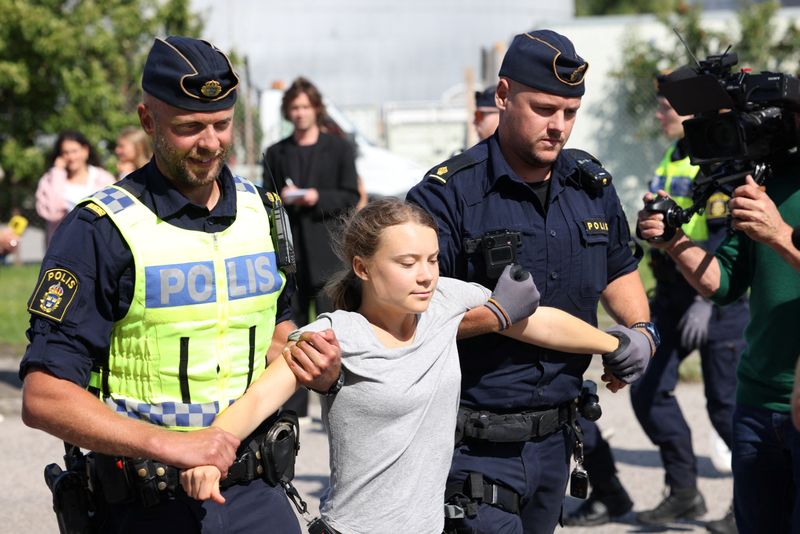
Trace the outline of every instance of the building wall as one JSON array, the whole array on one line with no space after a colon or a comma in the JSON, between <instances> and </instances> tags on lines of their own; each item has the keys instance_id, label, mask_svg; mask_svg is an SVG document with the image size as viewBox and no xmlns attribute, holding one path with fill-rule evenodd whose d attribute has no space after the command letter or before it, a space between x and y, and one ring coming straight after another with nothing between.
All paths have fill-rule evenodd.
<instances>
[{"instance_id":1,"label":"building wall","mask_svg":"<svg viewBox=\"0 0 800 534\"><path fill-rule=\"evenodd\" d=\"M313 80L327 96L341 106L359 105L378 105L386 101L437 100L449 87L463 82L467 67L480 78L481 57L480 48L506 42L515 34L548 21L570 19L574 13L574 1L520 0L494 0L490 2L474 0L317 0L268 1L246 0L192 0L192 8L205 17L205 36L220 47L248 57L250 70L257 87L266 88L276 79L288 83L300 73Z\"/></svg>"}]
</instances>

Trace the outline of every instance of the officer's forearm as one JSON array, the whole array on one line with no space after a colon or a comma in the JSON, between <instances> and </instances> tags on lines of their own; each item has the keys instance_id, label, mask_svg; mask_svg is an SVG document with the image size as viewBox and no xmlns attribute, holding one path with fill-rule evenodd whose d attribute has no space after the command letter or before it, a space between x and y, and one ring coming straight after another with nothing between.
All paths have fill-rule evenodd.
<instances>
[{"instance_id":1,"label":"officer's forearm","mask_svg":"<svg viewBox=\"0 0 800 534\"><path fill-rule=\"evenodd\" d=\"M457 338L464 339L489 333L496 333L501 331L501 325L496 315L484 305L470 310L463 317L458 329Z\"/></svg>"},{"instance_id":2,"label":"officer's forearm","mask_svg":"<svg viewBox=\"0 0 800 534\"><path fill-rule=\"evenodd\" d=\"M282 357L278 357L248 389L246 393L216 417L213 426L221 428L242 440L255 430L260 423L279 409L299 387L296 377Z\"/></svg>"},{"instance_id":3,"label":"officer's forearm","mask_svg":"<svg viewBox=\"0 0 800 534\"><path fill-rule=\"evenodd\" d=\"M528 318L513 325L500 334L545 348L566 352L585 354L601 354L614 351L619 345L618 339L561 310L555 308L540 306L535 313Z\"/></svg>"},{"instance_id":4,"label":"officer's forearm","mask_svg":"<svg viewBox=\"0 0 800 534\"><path fill-rule=\"evenodd\" d=\"M618 324L628 326L637 322L648 322L650 319L649 304L638 271L633 271L625 275L619 277L610 283L602 293L601 298L604 308Z\"/></svg>"},{"instance_id":5,"label":"officer's forearm","mask_svg":"<svg viewBox=\"0 0 800 534\"><path fill-rule=\"evenodd\" d=\"M34 370L25 375L23 391L22 419L26 425L42 430L72 444L106 454L136 457L157 458L161 439L171 432L163 428L121 415L116 413L83 388L67 380L60 379L44 371Z\"/></svg>"}]
</instances>

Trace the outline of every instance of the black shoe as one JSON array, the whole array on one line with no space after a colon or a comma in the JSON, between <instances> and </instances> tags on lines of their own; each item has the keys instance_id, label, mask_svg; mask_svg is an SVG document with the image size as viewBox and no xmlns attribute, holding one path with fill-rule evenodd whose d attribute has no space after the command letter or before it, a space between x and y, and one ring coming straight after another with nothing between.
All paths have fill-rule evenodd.
<instances>
[{"instance_id":1,"label":"black shoe","mask_svg":"<svg viewBox=\"0 0 800 534\"><path fill-rule=\"evenodd\" d=\"M738 530L735 523L735 519L733 509L731 507L723 518L713 521L707 522L706 527L709 532L716 534L738 534Z\"/></svg>"},{"instance_id":2,"label":"black shoe","mask_svg":"<svg viewBox=\"0 0 800 534\"><path fill-rule=\"evenodd\" d=\"M592 526L601 525L609 522L614 518L624 515L632 509L633 504L627 493L623 489L623 493L599 496L594 491L584 503L573 512L564 518L564 526Z\"/></svg>"},{"instance_id":3,"label":"black shoe","mask_svg":"<svg viewBox=\"0 0 800 534\"><path fill-rule=\"evenodd\" d=\"M640 523L648 525L664 525L672 522L678 519L692 519L704 515L707 511L703 496L699 492L696 488L689 488L685 489L672 489L667 497L665 497L657 507L651 510L641 512L636 515L636 519Z\"/></svg>"}]
</instances>

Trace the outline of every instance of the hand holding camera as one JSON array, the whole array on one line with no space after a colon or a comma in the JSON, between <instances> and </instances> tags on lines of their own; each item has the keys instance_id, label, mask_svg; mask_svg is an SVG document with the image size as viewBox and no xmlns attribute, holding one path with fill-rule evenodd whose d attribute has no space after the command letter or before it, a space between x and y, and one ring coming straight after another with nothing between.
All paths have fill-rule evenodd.
<instances>
[{"instance_id":1,"label":"hand holding camera","mask_svg":"<svg viewBox=\"0 0 800 534\"><path fill-rule=\"evenodd\" d=\"M728 205L731 212L733 229L743 231L751 240L767 244L777 244L782 240L791 241L792 228L783 220L774 202L765 192L763 186L759 186L749 175L744 184L736 188Z\"/></svg>"}]
</instances>

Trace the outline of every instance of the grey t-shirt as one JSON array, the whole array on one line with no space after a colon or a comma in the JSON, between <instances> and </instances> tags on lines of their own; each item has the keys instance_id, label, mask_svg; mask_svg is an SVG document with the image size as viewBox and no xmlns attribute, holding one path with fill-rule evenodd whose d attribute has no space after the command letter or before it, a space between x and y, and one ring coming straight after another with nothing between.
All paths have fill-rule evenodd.
<instances>
[{"instance_id":1,"label":"grey t-shirt","mask_svg":"<svg viewBox=\"0 0 800 534\"><path fill-rule=\"evenodd\" d=\"M346 385L336 396L322 398L322 417L329 436L331 483L321 500L321 513L332 527L345 534L369 534L398 531L439 534L443 531L444 492L452 456L460 387L460 369L455 339L459 323L467 310L484 304L492 293L483 286L441 277L428 309L419 315L415 338L409 346L388 349L380 343L368 321L360 314L341 310L324 314L301 330L320 331L332 327L340 344Z\"/></svg>"}]
</instances>

